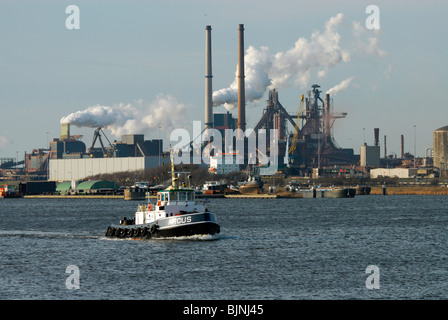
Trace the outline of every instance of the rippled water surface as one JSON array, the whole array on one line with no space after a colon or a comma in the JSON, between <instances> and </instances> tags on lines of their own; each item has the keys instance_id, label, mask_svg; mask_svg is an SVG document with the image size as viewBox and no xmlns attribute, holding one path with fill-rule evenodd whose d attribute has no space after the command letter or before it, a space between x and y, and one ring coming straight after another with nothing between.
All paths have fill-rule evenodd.
<instances>
[{"instance_id":1,"label":"rippled water surface","mask_svg":"<svg viewBox=\"0 0 448 320\"><path fill-rule=\"evenodd\" d=\"M390 196L358 196L351 199L213 199L207 206L216 213L222 232L217 236L151 240L113 240L102 237L107 227L125 216L132 217L138 203L124 200L0 199L0 299L267 299L448 299L447 203L447 196ZM368 289L366 267L376 265L379 271L379 289ZM67 266L77 266L79 270L79 289L68 289L65 282L72 274L66 272Z\"/></svg>"}]
</instances>

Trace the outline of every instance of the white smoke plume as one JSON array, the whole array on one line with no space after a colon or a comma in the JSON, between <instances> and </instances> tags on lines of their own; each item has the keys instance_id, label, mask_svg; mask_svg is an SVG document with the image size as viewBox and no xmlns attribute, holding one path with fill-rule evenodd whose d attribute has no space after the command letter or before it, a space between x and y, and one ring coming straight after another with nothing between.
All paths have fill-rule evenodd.
<instances>
[{"instance_id":1,"label":"white smoke plume","mask_svg":"<svg viewBox=\"0 0 448 320\"><path fill-rule=\"evenodd\" d=\"M267 88L271 83L268 73L272 65L272 57L269 52L269 48L263 46L259 51L252 46L249 46L244 57L245 63L244 62L245 80L245 94L246 100L251 101L258 100L262 98ZM213 102L214 106L224 105L228 109L234 108L238 100L238 65L235 74L235 79L229 87L213 92Z\"/></svg>"},{"instance_id":2,"label":"white smoke plume","mask_svg":"<svg viewBox=\"0 0 448 320\"><path fill-rule=\"evenodd\" d=\"M344 80L340 82L340 83L329 89L326 93L331 95L334 96L338 93L347 89L352 81L355 77L351 77L349 78Z\"/></svg>"},{"instance_id":3,"label":"white smoke plume","mask_svg":"<svg viewBox=\"0 0 448 320\"><path fill-rule=\"evenodd\" d=\"M288 87L292 85L298 85L304 88L308 87L312 69L318 67L317 75L321 77L326 75L328 70L341 63L350 61L354 53L370 54L382 57L387 54L378 48L378 38L368 38L368 44L361 45L360 31L360 24L353 23L353 35L358 40L355 48L345 49L340 45L341 35L337 32L337 28L343 21L344 16L340 13L326 21L324 32L314 31L309 39L301 37L297 40L292 48L284 52L270 53L268 47L263 47L259 49L249 46L245 54L245 72L246 102L256 101L262 98L267 89ZM238 89L238 70L235 74L235 79L229 87L215 91L213 95L213 103L215 107L223 105L228 109L236 108Z\"/></svg>"},{"instance_id":4,"label":"white smoke plume","mask_svg":"<svg viewBox=\"0 0 448 320\"><path fill-rule=\"evenodd\" d=\"M169 95L163 95L159 94L154 101L148 104L144 104L141 100L133 104L124 104L122 103L110 106L97 105L89 107L84 110L75 112L68 115L60 120L61 123L69 123L74 126L95 128L100 127L110 130L115 137L119 137L124 134L131 134L144 132L146 130L157 129L159 126L165 129L183 124L185 120L183 115L186 111L188 106L180 102L175 98Z\"/></svg>"},{"instance_id":5,"label":"white smoke plume","mask_svg":"<svg viewBox=\"0 0 448 320\"><path fill-rule=\"evenodd\" d=\"M356 42L356 51L359 53L363 53L367 54L381 58L389 55L389 53L379 48L379 39L376 37L367 36L371 34L367 32L371 30L368 30L361 25L361 23L354 21L352 24L352 33ZM367 37L368 42L363 42L362 40L366 39ZM375 30L375 34L377 34L381 31Z\"/></svg>"}]
</instances>

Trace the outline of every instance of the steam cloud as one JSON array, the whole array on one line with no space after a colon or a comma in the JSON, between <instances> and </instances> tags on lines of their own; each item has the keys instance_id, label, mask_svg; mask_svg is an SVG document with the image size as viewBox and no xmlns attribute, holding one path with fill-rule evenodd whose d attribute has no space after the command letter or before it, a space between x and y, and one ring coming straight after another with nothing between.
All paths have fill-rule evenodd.
<instances>
[{"instance_id":1,"label":"steam cloud","mask_svg":"<svg viewBox=\"0 0 448 320\"><path fill-rule=\"evenodd\" d=\"M177 126L184 121L184 114L187 108L185 104L179 102L173 97L169 95L158 95L155 101L145 105L141 100L134 104L124 104L122 103L111 106L107 106L97 105L89 107L84 110L75 112L68 115L60 120L61 123L69 123L78 127L87 127L94 128L101 127L110 130L115 137L119 137L124 134L132 134L146 130L156 129L160 126L165 129L169 127Z\"/></svg>"},{"instance_id":2,"label":"steam cloud","mask_svg":"<svg viewBox=\"0 0 448 320\"><path fill-rule=\"evenodd\" d=\"M338 92L346 90L349 86L351 82L355 77L351 77L345 80L344 80L338 84L328 90L326 93L332 95L336 95Z\"/></svg>"},{"instance_id":3,"label":"steam cloud","mask_svg":"<svg viewBox=\"0 0 448 320\"><path fill-rule=\"evenodd\" d=\"M361 53L374 55L380 57L387 55L385 51L378 49L378 39L369 37L367 45L360 40L365 39L360 23L353 23L353 35L356 40L355 47L349 50L343 49L340 44L341 36L336 30L343 20L344 16L340 13L326 21L324 32L314 31L309 39L301 37L297 40L292 48L284 52L270 53L268 46L259 49L249 46L245 54L245 95L248 102L256 101L262 98L268 88L282 88L294 85L299 85L303 88L308 86L313 68L325 69L317 71L317 76L322 77L326 75L327 71L340 63L350 61L353 53ZM238 69L235 74L235 78L228 88L218 90L213 93L213 103L215 107L222 105L228 109L233 109L237 105L238 84ZM346 86L352 81L347 79Z\"/></svg>"},{"instance_id":4,"label":"steam cloud","mask_svg":"<svg viewBox=\"0 0 448 320\"><path fill-rule=\"evenodd\" d=\"M269 48L263 46L259 51L252 46L249 46L244 57L245 63L244 62L245 72L245 94L246 100L251 101L262 99L267 87L271 84L271 80L269 77L269 71L272 67L272 62L273 58L269 52ZM226 109L233 109L238 100L238 65L235 74L235 79L229 87L213 92L213 98L212 98L214 106L224 105Z\"/></svg>"}]
</instances>

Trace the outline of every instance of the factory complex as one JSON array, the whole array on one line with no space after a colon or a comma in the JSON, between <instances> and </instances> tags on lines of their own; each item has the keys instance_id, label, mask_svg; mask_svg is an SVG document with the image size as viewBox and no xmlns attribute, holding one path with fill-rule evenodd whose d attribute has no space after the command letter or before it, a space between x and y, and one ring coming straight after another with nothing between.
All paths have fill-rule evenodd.
<instances>
[{"instance_id":1,"label":"factory complex","mask_svg":"<svg viewBox=\"0 0 448 320\"><path fill-rule=\"evenodd\" d=\"M239 36L238 61L238 106L236 118L231 112L213 113L212 80L211 26L206 26L205 99L204 132L211 129L220 131L223 141L203 140L198 150L192 147L188 150L192 159L199 154L202 159L206 155L209 159L201 161L200 166L208 166L211 174L226 174L236 171L244 171L251 175L262 175L262 168L268 165L258 155L276 157L276 170L268 175L285 178L315 178L329 176L352 176L378 178L386 176L404 178L427 177L446 177L448 154L448 126L435 130L433 148L427 148L425 157L417 159L414 154L404 153L404 135L401 136L401 156L387 156L386 137L384 135L383 158L381 156L379 127L374 129L374 145L363 144L358 150L340 147L334 139L333 128L334 121L346 118L348 113L333 109L333 98L329 93L323 94L320 85L315 84L299 99L297 111L290 113L281 103L281 92L275 88L269 90L265 106L255 127L251 128L255 133L264 132L265 141L256 140L257 157L255 161L247 161L250 157L248 137L238 135L233 137L236 146L239 141L246 148L226 150L224 140L226 130L246 131L244 55L244 27L241 23L238 30ZM163 140L157 139L145 140L145 136L140 132L124 135L118 140L110 141L100 126L94 130L92 142L88 148L80 135L72 135L70 123L60 123L60 136L51 140L47 149L35 149L24 155L24 160L9 158L0 158L0 179L8 181L13 180L46 180L58 183L66 181L80 181L101 174L144 171L164 165L170 161L169 149L163 147ZM221 161L223 155L229 156L230 162ZM275 150L272 149L272 139L275 139ZM266 146L261 152L261 145Z\"/></svg>"}]
</instances>

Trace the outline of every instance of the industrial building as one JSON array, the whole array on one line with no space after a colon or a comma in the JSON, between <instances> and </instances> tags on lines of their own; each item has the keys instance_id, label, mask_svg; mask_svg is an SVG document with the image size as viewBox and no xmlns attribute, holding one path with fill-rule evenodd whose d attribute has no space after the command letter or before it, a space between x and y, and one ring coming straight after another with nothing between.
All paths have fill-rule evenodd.
<instances>
[{"instance_id":1,"label":"industrial building","mask_svg":"<svg viewBox=\"0 0 448 320\"><path fill-rule=\"evenodd\" d=\"M47 149L33 149L31 153L29 154L25 154L25 167L28 174L43 175L45 175L47 171L48 166L49 154Z\"/></svg>"},{"instance_id":2,"label":"industrial building","mask_svg":"<svg viewBox=\"0 0 448 320\"><path fill-rule=\"evenodd\" d=\"M344 165L349 165L357 162L358 158L354 154L353 149L344 149L339 147L333 138L332 129L335 120L339 118L345 118L347 114L333 112L330 102L330 95L326 93L326 98L325 103L320 97L321 90L319 85L314 84L308 92L308 98L302 96L296 119L286 111L279 101L278 96L278 91L274 89L269 92L269 98L265 109L261 118L254 129L256 131L262 129L273 129L278 130L277 135L279 139L279 163L283 163L283 157L287 159L285 165L294 171L311 172L312 168L318 168L327 166ZM287 126L287 121L294 127L292 132L288 131Z\"/></svg>"},{"instance_id":3,"label":"industrial building","mask_svg":"<svg viewBox=\"0 0 448 320\"><path fill-rule=\"evenodd\" d=\"M144 134L133 134L123 135L121 141L114 141L112 144L101 128L97 128L94 132L93 139L89 149L81 140L82 136L74 136L70 135L70 123L62 123L60 139L55 138L50 144L50 159L76 159L89 157L94 158L121 157L157 156L162 153L163 147L163 141L159 139L144 140ZM97 142L101 145L98 147L96 146Z\"/></svg>"},{"instance_id":4,"label":"industrial building","mask_svg":"<svg viewBox=\"0 0 448 320\"><path fill-rule=\"evenodd\" d=\"M61 126L60 138L55 138L50 142L49 159L80 158L86 155L86 145L80 140L83 136L79 135L70 136L70 124L64 122Z\"/></svg>"},{"instance_id":5,"label":"industrial building","mask_svg":"<svg viewBox=\"0 0 448 320\"><path fill-rule=\"evenodd\" d=\"M374 131L375 141L375 145L373 146L369 146L365 143L361 146L360 153L360 165L363 170L368 169L366 168L378 167L381 165L380 161L380 157L379 134L379 128L375 128Z\"/></svg>"},{"instance_id":6,"label":"industrial building","mask_svg":"<svg viewBox=\"0 0 448 320\"><path fill-rule=\"evenodd\" d=\"M237 129L237 123L238 119L233 118L233 115L228 111L225 113L217 113L213 114L214 124L214 129L220 131L222 137L225 137L225 130L229 129L233 130Z\"/></svg>"},{"instance_id":7,"label":"industrial building","mask_svg":"<svg viewBox=\"0 0 448 320\"><path fill-rule=\"evenodd\" d=\"M267 156L270 156L269 142L271 138L269 134L271 130L277 130L278 144L278 163L296 173L301 171L311 173L313 168L318 168L322 166L349 165L358 161L359 157L355 156L353 149L344 149L337 146L332 134L332 126L336 119L346 117L347 113L335 113L332 109L330 94L326 95L325 102L320 96L321 92L319 85L314 84L306 99L302 97L297 116L290 115L279 101L277 89L272 89L269 93L266 106L260 119L253 129L257 134L259 130L265 129L266 134ZM212 97L211 34L211 27L206 25L205 94L205 128L215 127L216 129L233 128L241 129L244 133L246 129L244 55L244 25L240 24L238 31L239 36L238 57L238 115L236 120L228 113L221 120L213 114ZM287 122L294 128L292 133L288 130ZM248 154L244 154L244 159L248 158ZM221 124L227 120L226 126ZM236 137L243 140L245 137Z\"/></svg>"},{"instance_id":8,"label":"industrial building","mask_svg":"<svg viewBox=\"0 0 448 320\"><path fill-rule=\"evenodd\" d=\"M379 167L380 165L380 150L379 146L369 146L365 144L361 146L360 151L360 165L362 168L366 168Z\"/></svg>"},{"instance_id":9,"label":"industrial building","mask_svg":"<svg viewBox=\"0 0 448 320\"><path fill-rule=\"evenodd\" d=\"M70 134L70 123L61 123L61 133L59 138L54 138L49 144L50 149L35 149L29 154L25 154L25 166L28 173L47 175L49 181L81 180L98 174L113 173L127 171L146 170L160 165L169 161L169 157L164 157L163 148L163 141L159 139L145 140L143 134L133 134L123 135L121 141L115 141L111 143L100 127L95 130L93 139L90 148L86 147L85 143L80 140L83 136ZM100 146L96 147L97 141Z\"/></svg>"},{"instance_id":10,"label":"industrial building","mask_svg":"<svg viewBox=\"0 0 448 320\"><path fill-rule=\"evenodd\" d=\"M434 160L432 165L440 170L447 170L448 154L448 126L446 126L438 129L433 132L433 158Z\"/></svg>"},{"instance_id":11,"label":"industrial building","mask_svg":"<svg viewBox=\"0 0 448 320\"><path fill-rule=\"evenodd\" d=\"M370 170L370 178L388 177L409 178L415 177L419 171L415 168L376 168Z\"/></svg>"},{"instance_id":12,"label":"industrial building","mask_svg":"<svg viewBox=\"0 0 448 320\"><path fill-rule=\"evenodd\" d=\"M218 153L215 155L210 157L209 170L211 173L218 174L227 174L231 172L240 171L240 166L238 157L238 153Z\"/></svg>"},{"instance_id":13,"label":"industrial building","mask_svg":"<svg viewBox=\"0 0 448 320\"><path fill-rule=\"evenodd\" d=\"M105 174L122 172L143 170L144 171L156 167L160 164L169 163L169 157L113 157L111 158L92 158L70 159L51 159L49 169L49 181L56 181L79 180L100 174Z\"/></svg>"}]
</instances>

